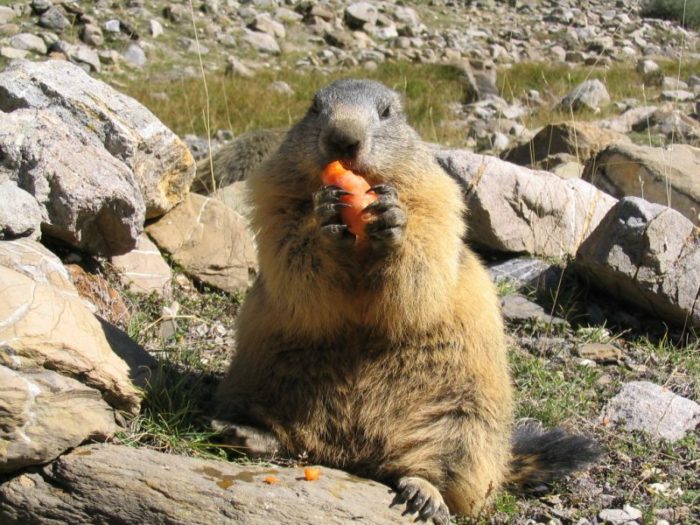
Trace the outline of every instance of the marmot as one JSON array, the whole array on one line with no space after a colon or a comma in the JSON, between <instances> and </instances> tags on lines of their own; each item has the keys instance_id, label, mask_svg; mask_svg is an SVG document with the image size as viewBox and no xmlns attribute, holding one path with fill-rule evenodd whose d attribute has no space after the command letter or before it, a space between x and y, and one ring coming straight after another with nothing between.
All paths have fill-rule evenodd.
<instances>
[{"instance_id":1,"label":"marmot","mask_svg":"<svg viewBox=\"0 0 700 525\"><path fill-rule=\"evenodd\" d=\"M479 514L503 484L539 482L581 466L596 457L595 445L586 438L538 430L531 425L514 431L512 392L503 326L496 291L479 260L464 243L463 202L458 185L440 168L415 131L407 124L398 94L375 81L339 80L318 91L305 117L291 128L279 148L248 178L255 212L251 222L257 236L260 274L245 298L237 323L237 350L219 392L223 418L272 431L288 454L307 453L311 460L391 484L411 511L439 523L449 522L449 511L473 516ZM342 189L321 185L320 172L334 159L366 179L380 198L368 207L373 219L366 228L368 243L361 248L339 217Z\"/></svg>"}]
</instances>

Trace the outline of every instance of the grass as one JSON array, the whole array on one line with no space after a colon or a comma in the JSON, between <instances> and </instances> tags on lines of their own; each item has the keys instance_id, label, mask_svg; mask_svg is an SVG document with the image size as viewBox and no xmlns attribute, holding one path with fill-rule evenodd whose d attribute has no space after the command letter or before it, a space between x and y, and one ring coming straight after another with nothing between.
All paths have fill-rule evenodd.
<instances>
[{"instance_id":1,"label":"grass","mask_svg":"<svg viewBox=\"0 0 700 525\"><path fill-rule=\"evenodd\" d=\"M207 75L211 130L230 129L236 134L252 129L286 127L290 125L304 114L314 93L330 81L343 77L359 77L377 80L404 94L408 118L425 139L448 145L459 145L463 139L459 132L437 125L452 118L450 105L461 101L463 92L458 70L453 67L431 64L416 65L388 61L380 65L375 72L357 68L342 72L311 74L305 71L283 69L279 71L261 70L252 78L231 77L220 73ZM192 133L202 135L206 132L207 99L201 78L183 78L175 82L158 80L159 75L124 86L125 92L145 105L169 127L179 134ZM284 81L294 90L291 95L276 92L269 87L273 81Z\"/></svg>"}]
</instances>

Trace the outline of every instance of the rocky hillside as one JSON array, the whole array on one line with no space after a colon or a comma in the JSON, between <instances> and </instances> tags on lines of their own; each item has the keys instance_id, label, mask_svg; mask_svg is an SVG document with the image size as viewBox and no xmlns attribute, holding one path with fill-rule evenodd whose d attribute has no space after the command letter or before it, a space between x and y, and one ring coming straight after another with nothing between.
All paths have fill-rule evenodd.
<instances>
[{"instance_id":1,"label":"rocky hillside","mask_svg":"<svg viewBox=\"0 0 700 525\"><path fill-rule=\"evenodd\" d=\"M411 121L433 145L437 161L460 185L468 209L469 242L483 258L500 291L519 415L593 436L605 449L601 462L556 484L521 494L504 492L479 523L553 524L700 523L700 300L700 120L700 42L697 32L672 21L644 17L642 3L599 0L583 3L527 0L459 2L323 2L260 0L77 2L34 0L0 4L0 371L0 523L408 523L390 487L321 466L319 479L305 475L306 456L264 461L241 456L239 447L260 445L212 420L212 393L235 346L234 322L240 302L258 270L254 236L246 220L245 175L278 143L285 127L305 110L314 89L339 76L362 75L383 81L403 93ZM236 167L223 175L215 169L223 154L237 161ZM262 123L279 129L249 133Z\"/></svg>"}]
</instances>

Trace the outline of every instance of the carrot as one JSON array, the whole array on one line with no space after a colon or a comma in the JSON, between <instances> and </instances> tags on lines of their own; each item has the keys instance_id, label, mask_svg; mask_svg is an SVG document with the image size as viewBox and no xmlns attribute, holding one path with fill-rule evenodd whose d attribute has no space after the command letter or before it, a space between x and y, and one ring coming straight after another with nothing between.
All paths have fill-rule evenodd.
<instances>
[{"instance_id":1,"label":"carrot","mask_svg":"<svg viewBox=\"0 0 700 525\"><path fill-rule=\"evenodd\" d=\"M363 216L362 212L368 205L377 200L377 196L374 192L367 193L370 187L366 180L362 177L344 168L340 162L334 161L326 166L321 175L322 182L326 185L335 185L352 194L341 197L341 201L350 205L350 207L342 209L340 213L343 221L348 227L351 233L355 234L359 242L365 238L365 226L369 219Z\"/></svg>"},{"instance_id":2,"label":"carrot","mask_svg":"<svg viewBox=\"0 0 700 525\"><path fill-rule=\"evenodd\" d=\"M269 484L271 485L276 484L280 481L279 480L277 477L273 476L268 476L263 479L264 483Z\"/></svg>"},{"instance_id":3,"label":"carrot","mask_svg":"<svg viewBox=\"0 0 700 525\"><path fill-rule=\"evenodd\" d=\"M304 470L304 476L307 481L314 481L319 479L320 475L320 470L322 470L318 467L306 467Z\"/></svg>"}]
</instances>

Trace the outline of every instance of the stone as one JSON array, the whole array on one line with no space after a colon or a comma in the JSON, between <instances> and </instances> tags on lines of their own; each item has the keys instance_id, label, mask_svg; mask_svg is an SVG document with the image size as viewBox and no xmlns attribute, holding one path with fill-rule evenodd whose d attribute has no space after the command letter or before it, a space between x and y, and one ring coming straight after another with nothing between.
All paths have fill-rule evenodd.
<instances>
[{"instance_id":1,"label":"stone","mask_svg":"<svg viewBox=\"0 0 700 525\"><path fill-rule=\"evenodd\" d=\"M696 301L700 290L700 236L692 223L675 210L634 197L625 197L615 204L593 232L580 246L575 262L580 272L588 276L591 282L610 294L672 323L682 326L700 326L700 304Z\"/></svg>"},{"instance_id":2,"label":"stone","mask_svg":"<svg viewBox=\"0 0 700 525\"><path fill-rule=\"evenodd\" d=\"M16 18L17 14L11 7L7 6L0 5L0 25L6 24L10 22Z\"/></svg>"},{"instance_id":3,"label":"stone","mask_svg":"<svg viewBox=\"0 0 700 525\"><path fill-rule=\"evenodd\" d=\"M148 60L146 55L143 49L139 45L132 43L127 48L122 54L122 58L129 64L135 67L139 68L143 68L147 64Z\"/></svg>"},{"instance_id":4,"label":"stone","mask_svg":"<svg viewBox=\"0 0 700 525\"><path fill-rule=\"evenodd\" d=\"M366 24L370 26L375 24L379 15L377 7L369 2L356 2L347 6L344 12L344 19L349 28L353 30L361 30Z\"/></svg>"},{"instance_id":5,"label":"stone","mask_svg":"<svg viewBox=\"0 0 700 525\"><path fill-rule=\"evenodd\" d=\"M85 64L89 66L90 70L97 72L101 72L101 64L99 55L97 51L85 45L75 44L75 45L61 40L54 44L51 48L52 51L58 51L64 54L72 62L79 64Z\"/></svg>"},{"instance_id":6,"label":"stone","mask_svg":"<svg viewBox=\"0 0 700 525\"><path fill-rule=\"evenodd\" d=\"M87 24L82 27L81 34L81 39L87 44L94 47L101 47L104 43L104 36L100 27L94 24Z\"/></svg>"},{"instance_id":7,"label":"stone","mask_svg":"<svg viewBox=\"0 0 700 525\"><path fill-rule=\"evenodd\" d=\"M41 63L23 62L12 65L0 74L0 111L10 111L19 107L44 108L50 109L66 121L78 122L94 136L113 157L131 170L140 189L146 206L146 218L154 218L160 216L182 200L188 190L195 173L194 159L184 143L149 111L136 101L118 92L101 81L94 79L75 66L61 61L50 61ZM85 157L84 162L90 161L90 157Z\"/></svg>"},{"instance_id":8,"label":"stone","mask_svg":"<svg viewBox=\"0 0 700 525\"><path fill-rule=\"evenodd\" d=\"M197 194L190 194L184 201L156 222L147 227L147 232L157 246L170 255L175 263L179 265L190 275L204 283L230 293L235 293L248 288L257 271L257 258L253 237L244 218L231 210L218 200L204 197Z\"/></svg>"},{"instance_id":9,"label":"stone","mask_svg":"<svg viewBox=\"0 0 700 525\"><path fill-rule=\"evenodd\" d=\"M610 343L586 343L578 348L578 354L581 358L591 360L597 363L617 363L622 359L623 355L621 349Z\"/></svg>"},{"instance_id":10,"label":"stone","mask_svg":"<svg viewBox=\"0 0 700 525\"><path fill-rule=\"evenodd\" d=\"M121 31L121 24L119 20L117 19L112 19L107 21L106 21L104 25L104 29L108 32L113 33L120 33Z\"/></svg>"},{"instance_id":11,"label":"stone","mask_svg":"<svg viewBox=\"0 0 700 525\"><path fill-rule=\"evenodd\" d=\"M158 21L152 18L149 22L149 31L154 40L163 35L164 31L162 24Z\"/></svg>"},{"instance_id":12,"label":"stone","mask_svg":"<svg viewBox=\"0 0 700 525\"><path fill-rule=\"evenodd\" d=\"M3 46L4 47L0 47L0 56L7 59L12 60L18 60L27 58L29 55L29 51L17 49L16 48Z\"/></svg>"},{"instance_id":13,"label":"stone","mask_svg":"<svg viewBox=\"0 0 700 525\"><path fill-rule=\"evenodd\" d=\"M469 241L480 247L505 253L527 253L532 255L558 257L575 254L579 246L595 228L614 203L614 199L582 180L574 179L564 180L551 173L532 170L491 157L460 150L441 150L436 156L439 164L461 185L468 211Z\"/></svg>"},{"instance_id":14,"label":"stone","mask_svg":"<svg viewBox=\"0 0 700 525\"><path fill-rule=\"evenodd\" d=\"M695 99L695 93L685 90L664 90L660 96L661 100L679 102L684 102L691 101Z\"/></svg>"},{"instance_id":15,"label":"stone","mask_svg":"<svg viewBox=\"0 0 700 525\"><path fill-rule=\"evenodd\" d=\"M126 165L114 157L86 131L70 120L64 119L48 109L18 109L0 118L0 148L3 152L0 168L25 191L32 195L41 208L41 219L44 234L61 240L75 247L97 255L110 255L131 250L142 230L145 217L145 208L142 196L133 174Z\"/></svg>"},{"instance_id":16,"label":"stone","mask_svg":"<svg viewBox=\"0 0 700 525\"><path fill-rule=\"evenodd\" d=\"M602 127L623 134L629 133L643 124L643 128L649 127L649 121L658 109L656 106L640 106L642 107L630 108L620 115L597 122Z\"/></svg>"},{"instance_id":17,"label":"stone","mask_svg":"<svg viewBox=\"0 0 700 525\"><path fill-rule=\"evenodd\" d=\"M101 392L103 399L116 408L137 414L141 399L131 383L129 367L113 350L105 337L103 327L85 305L71 281L68 272L58 258L37 242L25 238L12 241L0 241L0 288L4 291L3 300L0 304L0 342L0 364L18 371L48 369L80 381L84 384Z\"/></svg>"},{"instance_id":18,"label":"stone","mask_svg":"<svg viewBox=\"0 0 700 525\"><path fill-rule=\"evenodd\" d=\"M252 70L236 57L231 56L227 58L226 68L225 71L226 75L235 76L245 78L250 78L254 76L254 72Z\"/></svg>"},{"instance_id":19,"label":"stone","mask_svg":"<svg viewBox=\"0 0 700 525\"><path fill-rule=\"evenodd\" d=\"M113 410L101 397L100 392L51 370L36 370L17 371L0 363L0 399L2 403L2 425L0 429L0 475L29 466L42 464L52 460L64 452L77 446L89 439L104 440L113 435L117 429Z\"/></svg>"},{"instance_id":20,"label":"stone","mask_svg":"<svg viewBox=\"0 0 700 525\"><path fill-rule=\"evenodd\" d=\"M17 186L14 182L7 180L0 183L0 217L0 240L11 239L18 237L28 237L35 240L39 238L41 233L40 229L42 216L41 208L33 196Z\"/></svg>"},{"instance_id":21,"label":"stone","mask_svg":"<svg viewBox=\"0 0 700 525\"><path fill-rule=\"evenodd\" d=\"M413 523L414 516L402 516L403 505L391 505L395 496L390 488L377 482L352 476L344 472L324 467L318 480L311 482L303 480L303 468L242 464L167 454L148 449L111 445L87 445L63 456L40 472L21 474L0 486L0 521L5 523L167 523L197 525L228 523L295 525L301 523L316 525L335 523L360 523L368 525ZM273 475L277 481L267 485L263 479Z\"/></svg>"},{"instance_id":22,"label":"stone","mask_svg":"<svg viewBox=\"0 0 700 525\"><path fill-rule=\"evenodd\" d=\"M675 144L666 148L639 146L628 142L611 144L588 162L584 171L583 178L602 190L616 197L631 196L642 197L648 201L673 207L673 208L698 225L700 218L700 148L679 144Z\"/></svg>"},{"instance_id":23,"label":"stone","mask_svg":"<svg viewBox=\"0 0 700 525\"><path fill-rule=\"evenodd\" d=\"M584 108L594 111L599 110L601 106L610 102L610 96L604 84L599 79L592 79L583 82L576 87L562 99L558 105L558 109L565 111L577 111Z\"/></svg>"},{"instance_id":24,"label":"stone","mask_svg":"<svg viewBox=\"0 0 700 525\"><path fill-rule=\"evenodd\" d=\"M256 16L251 26L255 30L273 36L273 37L282 39L286 37L286 31L283 24L272 19L268 13L261 13Z\"/></svg>"},{"instance_id":25,"label":"stone","mask_svg":"<svg viewBox=\"0 0 700 525\"><path fill-rule=\"evenodd\" d=\"M406 6L396 6L393 15L396 21L407 25L413 27L417 27L421 23L420 18L417 12L413 8Z\"/></svg>"},{"instance_id":26,"label":"stone","mask_svg":"<svg viewBox=\"0 0 700 525\"><path fill-rule=\"evenodd\" d=\"M32 0L31 5L32 10L38 15L41 15L53 6L52 0Z\"/></svg>"},{"instance_id":27,"label":"stone","mask_svg":"<svg viewBox=\"0 0 700 525\"><path fill-rule=\"evenodd\" d=\"M555 325L568 325L567 321L549 314L539 305L520 294L509 294L502 298L501 304L501 308L504 319L509 322L521 323L526 321Z\"/></svg>"},{"instance_id":28,"label":"stone","mask_svg":"<svg viewBox=\"0 0 700 525\"><path fill-rule=\"evenodd\" d=\"M43 55L47 53L47 47L43 39L35 35L28 33L20 33L10 38L9 43L13 48L32 52Z\"/></svg>"},{"instance_id":29,"label":"stone","mask_svg":"<svg viewBox=\"0 0 700 525\"><path fill-rule=\"evenodd\" d=\"M276 9L274 14L274 18L279 21L283 23L292 24L297 23L302 21L303 15L300 14L285 7L280 7Z\"/></svg>"},{"instance_id":30,"label":"stone","mask_svg":"<svg viewBox=\"0 0 700 525\"><path fill-rule=\"evenodd\" d=\"M500 261L487 263L487 269L492 279L497 283L504 282L508 282L520 289L524 288L535 289L545 289L557 283L559 279L560 272L558 268L540 259L531 257L517 257L504 261Z\"/></svg>"},{"instance_id":31,"label":"stone","mask_svg":"<svg viewBox=\"0 0 700 525\"><path fill-rule=\"evenodd\" d=\"M630 142L630 140L622 134L607 130L590 123L572 121L546 125L529 141L504 152L502 159L524 166L537 166L551 156L563 153L571 155L582 163L602 149L612 143L621 142Z\"/></svg>"},{"instance_id":32,"label":"stone","mask_svg":"<svg viewBox=\"0 0 700 525\"><path fill-rule=\"evenodd\" d=\"M643 516L642 512L638 509L629 505L624 505L623 509L604 509L599 512L598 517L601 520L605 523L616 525L635 523L639 520L641 520Z\"/></svg>"},{"instance_id":33,"label":"stone","mask_svg":"<svg viewBox=\"0 0 700 525\"><path fill-rule=\"evenodd\" d=\"M112 257L111 262L112 266L116 271L122 283L133 291L145 294L155 293L161 296L169 296L172 277L172 272L170 267L164 259L156 246L144 233L143 234L139 237L135 249L123 255Z\"/></svg>"},{"instance_id":34,"label":"stone","mask_svg":"<svg viewBox=\"0 0 700 525\"><path fill-rule=\"evenodd\" d=\"M638 60L636 67L636 71L641 75L644 76L652 74L660 70L660 66L652 60L643 58Z\"/></svg>"},{"instance_id":35,"label":"stone","mask_svg":"<svg viewBox=\"0 0 700 525\"><path fill-rule=\"evenodd\" d=\"M56 6L52 6L41 15L38 22L40 26L59 33L71 26L71 23L62 10Z\"/></svg>"},{"instance_id":36,"label":"stone","mask_svg":"<svg viewBox=\"0 0 700 525\"><path fill-rule=\"evenodd\" d=\"M611 399L605 408L601 417L604 424L614 423L628 431L643 431L655 439L665 439L671 441L676 441L683 438L688 432L693 431L700 422L700 405L692 400L678 396L666 388L647 381L633 381L625 384L617 395Z\"/></svg>"},{"instance_id":37,"label":"stone","mask_svg":"<svg viewBox=\"0 0 700 525\"><path fill-rule=\"evenodd\" d=\"M254 49L261 52L275 55L281 52L279 45L274 37L271 35L254 31L247 31L243 37L243 41L249 45Z\"/></svg>"}]
</instances>

